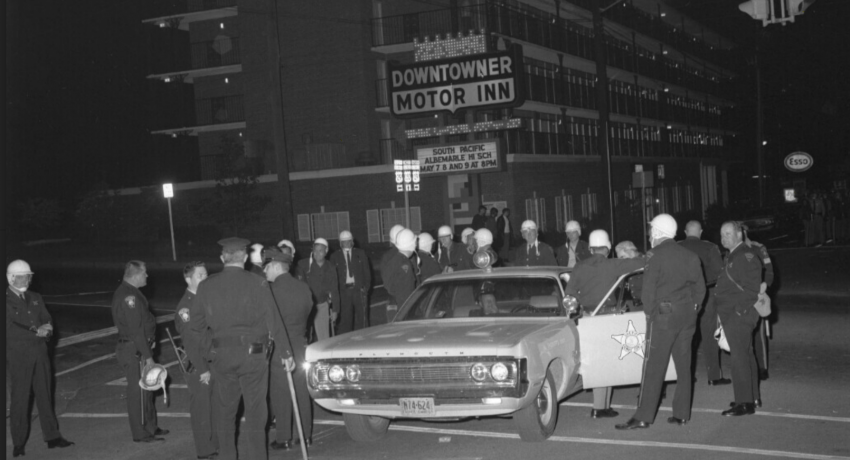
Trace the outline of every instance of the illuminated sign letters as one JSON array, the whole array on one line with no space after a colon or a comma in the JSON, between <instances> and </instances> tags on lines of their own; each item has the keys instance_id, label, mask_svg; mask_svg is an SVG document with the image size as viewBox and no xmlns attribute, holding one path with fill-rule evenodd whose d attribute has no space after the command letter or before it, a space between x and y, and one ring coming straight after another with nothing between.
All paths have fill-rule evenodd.
<instances>
[{"instance_id":1,"label":"illuminated sign letters","mask_svg":"<svg viewBox=\"0 0 850 460\"><path fill-rule=\"evenodd\" d=\"M421 62L405 65L389 64L389 80L390 106L392 114L397 117L420 116L426 114L444 111L453 113L460 109L473 108L484 108L513 107L521 105L524 101L521 78L523 67L521 48L515 46L510 51L472 55L443 60Z\"/></svg>"},{"instance_id":2,"label":"illuminated sign letters","mask_svg":"<svg viewBox=\"0 0 850 460\"><path fill-rule=\"evenodd\" d=\"M430 146L420 147L415 150L419 161L421 175L454 174L476 173L500 170L499 149L499 140L487 140L485 141L472 142L450 145Z\"/></svg>"}]
</instances>

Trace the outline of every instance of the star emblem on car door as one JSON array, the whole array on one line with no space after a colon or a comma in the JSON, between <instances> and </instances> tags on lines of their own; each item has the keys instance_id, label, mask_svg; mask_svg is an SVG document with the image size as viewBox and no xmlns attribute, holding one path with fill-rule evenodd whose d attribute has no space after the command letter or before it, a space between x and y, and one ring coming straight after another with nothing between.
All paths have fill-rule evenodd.
<instances>
[{"instance_id":1,"label":"star emblem on car door","mask_svg":"<svg viewBox=\"0 0 850 460\"><path fill-rule=\"evenodd\" d=\"M644 352L643 348L646 341L646 334L637 332L637 331L631 319L629 321L626 333L618 335L612 335L611 338L617 341L621 344L621 347L619 359L621 360L626 356L633 352L642 358L644 358Z\"/></svg>"}]
</instances>

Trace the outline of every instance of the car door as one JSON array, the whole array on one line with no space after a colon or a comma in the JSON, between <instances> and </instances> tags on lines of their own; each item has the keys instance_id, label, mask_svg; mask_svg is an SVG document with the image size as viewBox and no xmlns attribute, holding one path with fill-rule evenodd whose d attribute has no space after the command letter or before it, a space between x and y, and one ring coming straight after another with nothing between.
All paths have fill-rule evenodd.
<instances>
[{"instance_id":1,"label":"car door","mask_svg":"<svg viewBox=\"0 0 850 460\"><path fill-rule=\"evenodd\" d=\"M636 278L642 275L641 271L622 276L609 292L607 298L616 299L616 308L599 308L578 319L577 324L580 346L580 372L584 388L590 388L639 384L641 380L646 348L647 329L645 316L640 300L629 286L641 285ZM671 358L664 381L676 380L677 376Z\"/></svg>"}]
</instances>

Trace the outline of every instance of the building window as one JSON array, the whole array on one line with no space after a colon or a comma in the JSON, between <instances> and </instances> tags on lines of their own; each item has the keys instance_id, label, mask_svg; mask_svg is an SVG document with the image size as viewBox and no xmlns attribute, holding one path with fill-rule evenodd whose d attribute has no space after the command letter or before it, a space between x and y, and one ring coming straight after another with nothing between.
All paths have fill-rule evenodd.
<instances>
[{"instance_id":1,"label":"building window","mask_svg":"<svg viewBox=\"0 0 850 460\"><path fill-rule=\"evenodd\" d=\"M311 214L300 214L297 216L298 230L298 241L312 241L317 238L334 239L338 239L340 232L344 230L350 230L349 217L349 212L344 212L317 213Z\"/></svg>"},{"instance_id":2,"label":"building window","mask_svg":"<svg viewBox=\"0 0 850 460\"><path fill-rule=\"evenodd\" d=\"M594 216L598 214L597 195L596 193L592 193L589 192L581 195L582 217L589 220L593 219Z\"/></svg>"},{"instance_id":3,"label":"building window","mask_svg":"<svg viewBox=\"0 0 850 460\"><path fill-rule=\"evenodd\" d=\"M389 241L389 230L396 225L401 225L407 227L406 221L405 208L387 208L378 210L367 210L366 214L367 220L368 242L373 243L384 242ZM421 226L420 207L410 207L410 228L415 234L421 232Z\"/></svg>"},{"instance_id":4,"label":"building window","mask_svg":"<svg viewBox=\"0 0 850 460\"><path fill-rule=\"evenodd\" d=\"M546 227L546 215L545 198L531 198L525 200L526 214L526 219L534 221L537 225L539 233L545 231Z\"/></svg>"},{"instance_id":5,"label":"building window","mask_svg":"<svg viewBox=\"0 0 850 460\"><path fill-rule=\"evenodd\" d=\"M574 219L573 200L572 195L567 195L563 196L555 196L556 218L556 230L559 231L564 230L567 222Z\"/></svg>"}]
</instances>

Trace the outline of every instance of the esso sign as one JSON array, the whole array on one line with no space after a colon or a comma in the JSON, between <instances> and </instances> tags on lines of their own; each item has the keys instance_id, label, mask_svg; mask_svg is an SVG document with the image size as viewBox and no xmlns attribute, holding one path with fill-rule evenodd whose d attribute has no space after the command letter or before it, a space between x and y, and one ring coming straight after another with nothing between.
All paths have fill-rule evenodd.
<instances>
[{"instance_id":1,"label":"esso sign","mask_svg":"<svg viewBox=\"0 0 850 460\"><path fill-rule=\"evenodd\" d=\"M810 169L813 165L813 157L807 153L798 151L790 154L784 159L784 164L787 169L793 172L802 172Z\"/></svg>"}]
</instances>

